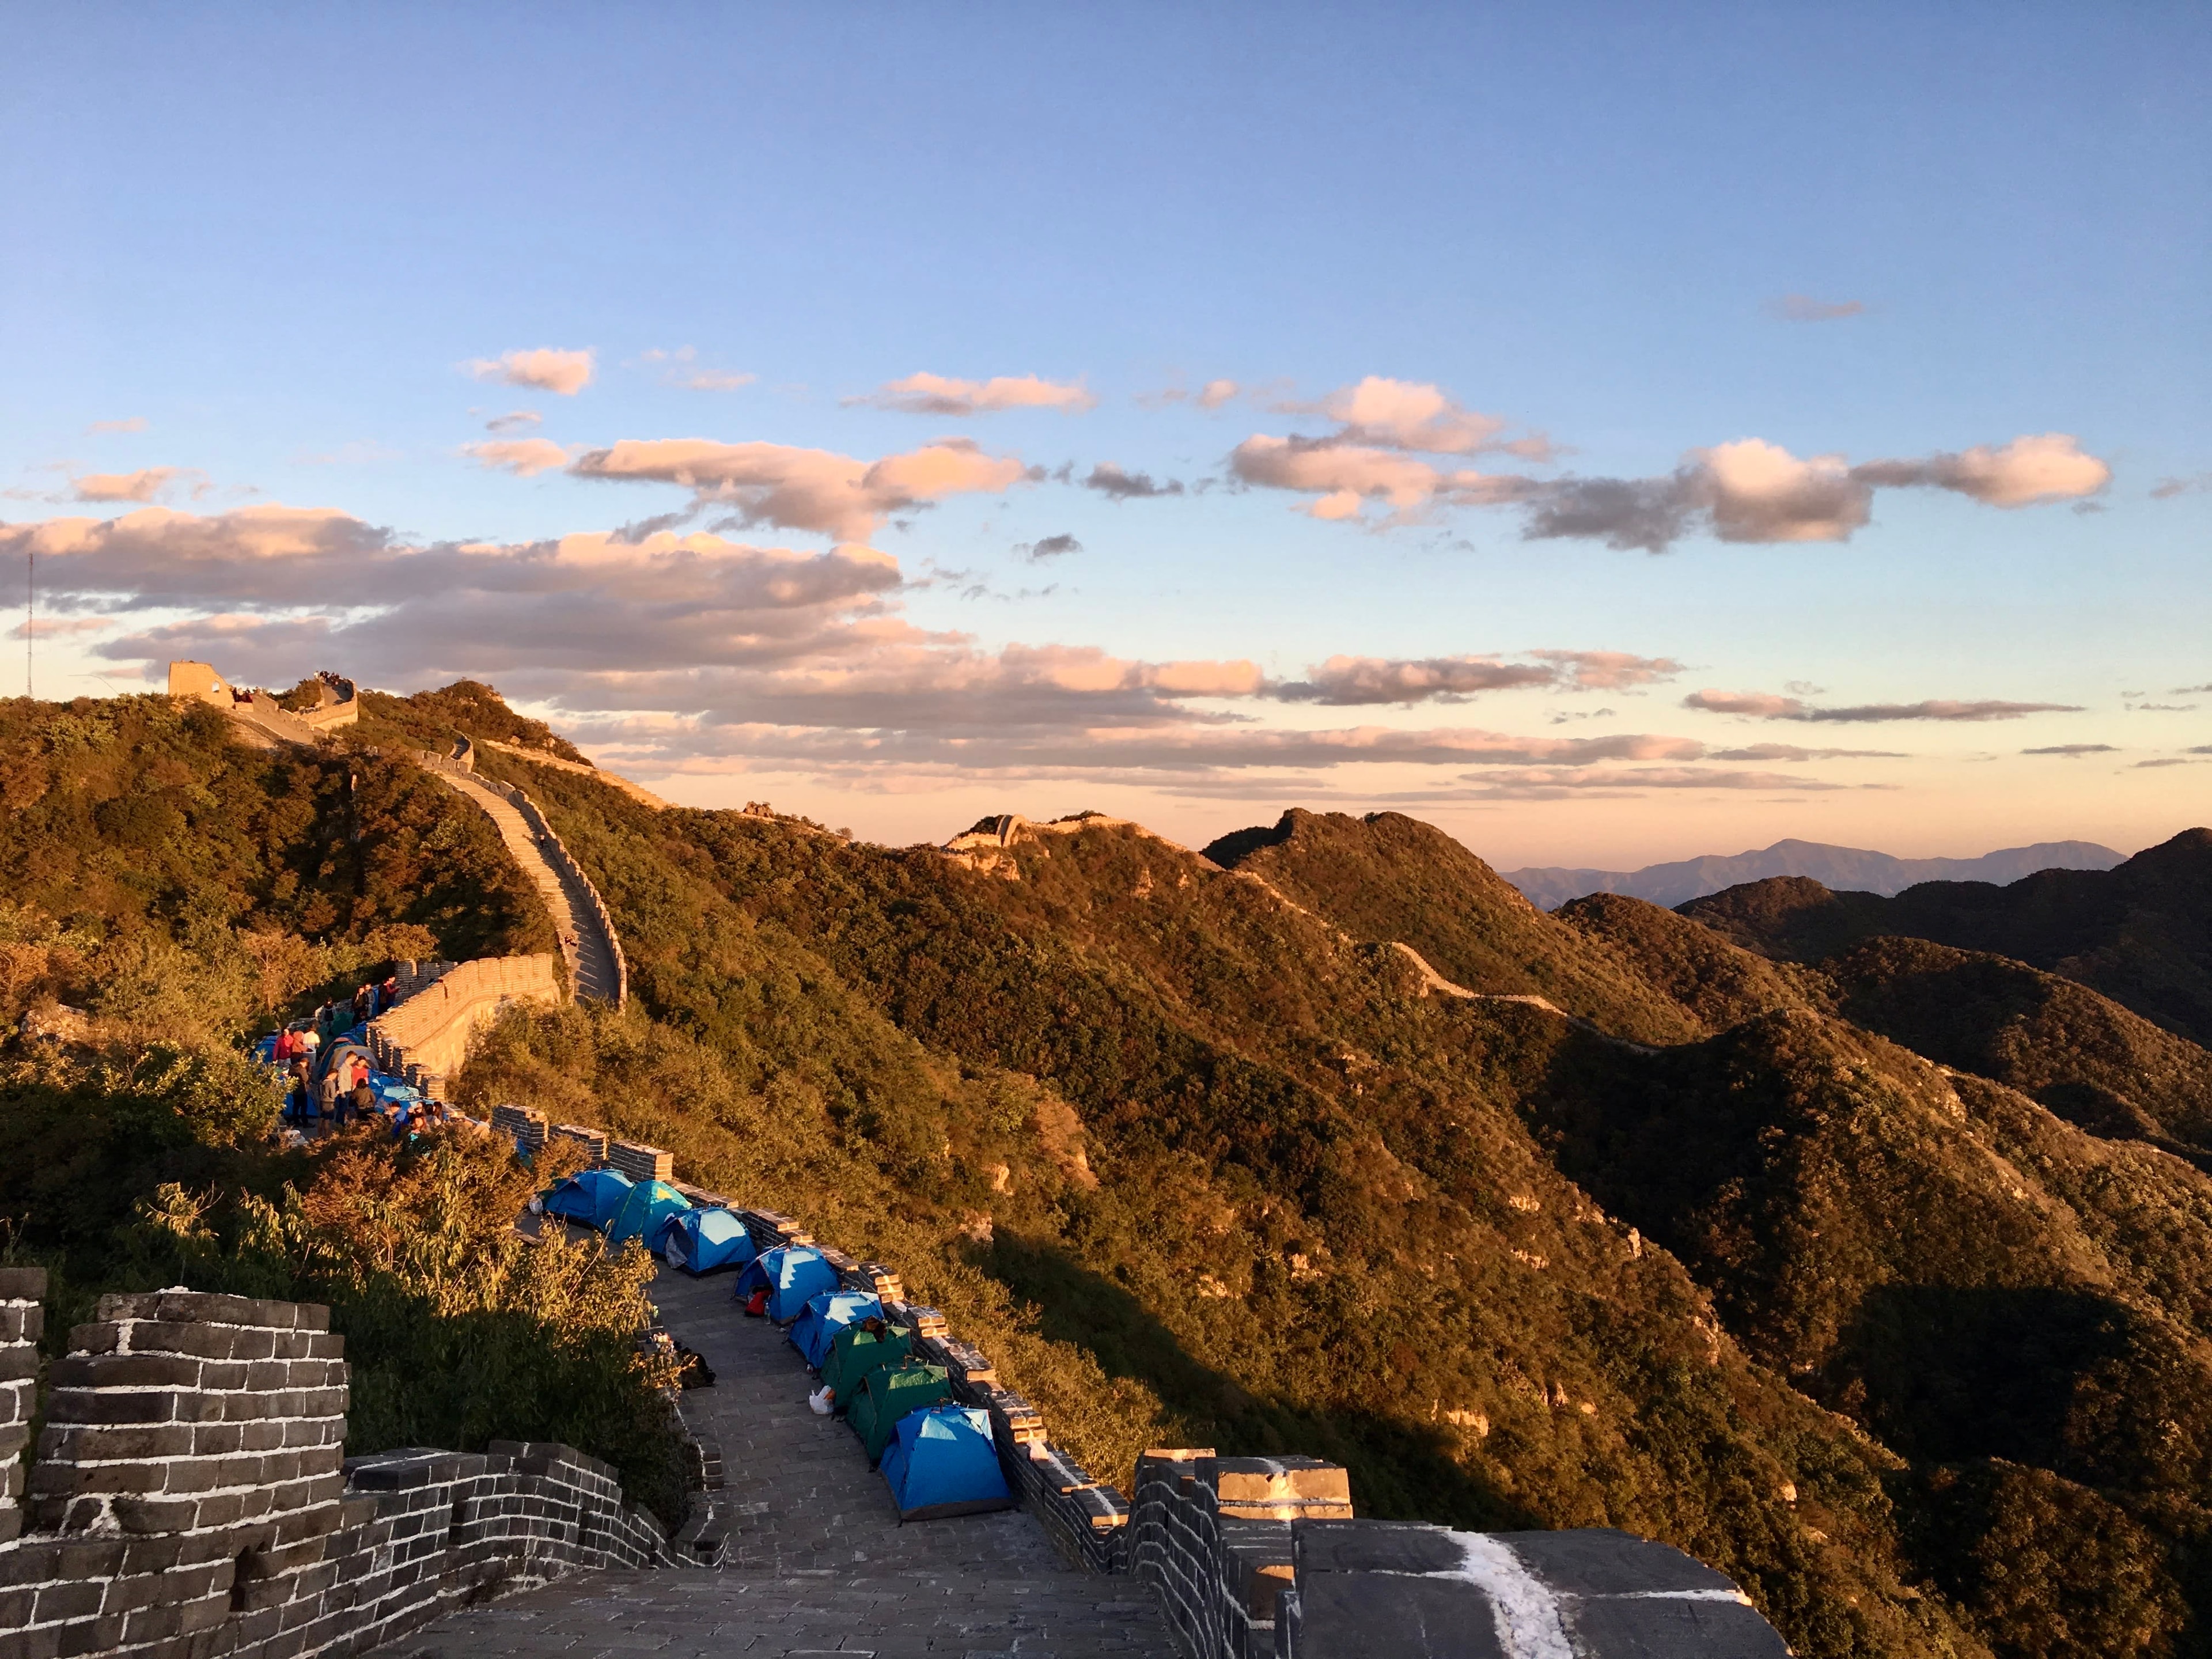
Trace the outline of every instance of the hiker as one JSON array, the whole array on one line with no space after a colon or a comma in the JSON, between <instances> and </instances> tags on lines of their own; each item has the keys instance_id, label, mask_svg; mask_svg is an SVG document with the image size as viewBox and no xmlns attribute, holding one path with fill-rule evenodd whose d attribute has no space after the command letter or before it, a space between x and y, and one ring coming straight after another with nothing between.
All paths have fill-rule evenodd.
<instances>
[{"instance_id":1,"label":"hiker","mask_svg":"<svg viewBox=\"0 0 2212 1659\"><path fill-rule=\"evenodd\" d=\"M355 1114L365 1122L375 1109L375 1095L364 1073L355 1084L350 1092L350 1100Z\"/></svg>"},{"instance_id":2,"label":"hiker","mask_svg":"<svg viewBox=\"0 0 2212 1659\"><path fill-rule=\"evenodd\" d=\"M373 992L371 985L366 982L356 988L352 997L351 1005L356 1024L362 1023L372 1012L372 1002Z\"/></svg>"},{"instance_id":3,"label":"hiker","mask_svg":"<svg viewBox=\"0 0 2212 1659\"><path fill-rule=\"evenodd\" d=\"M271 1058L276 1065L289 1069L291 1062L296 1056L295 1034L289 1025L279 1030Z\"/></svg>"},{"instance_id":4,"label":"hiker","mask_svg":"<svg viewBox=\"0 0 2212 1659\"><path fill-rule=\"evenodd\" d=\"M336 1127L343 1128L347 1121L347 1109L349 1103L338 1074L341 1068L335 1066L326 1069L319 1088L322 1115Z\"/></svg>"}]
</instances>

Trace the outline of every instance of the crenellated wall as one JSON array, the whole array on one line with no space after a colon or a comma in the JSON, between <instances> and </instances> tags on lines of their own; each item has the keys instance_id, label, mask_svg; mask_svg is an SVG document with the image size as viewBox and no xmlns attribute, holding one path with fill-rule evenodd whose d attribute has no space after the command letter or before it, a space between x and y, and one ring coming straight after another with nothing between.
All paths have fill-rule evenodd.
<instances>
[{"instance_id":1,"label":"crenellated wall","mask_svg":"<svg viewBox=\"0 0 2212 1659\"><path fill-rule=\"evenodd\" d=\"M51 1367L46 1419L23 1505L0 1507L0 1659L49 1659L85 1652L174 1659L287 1659L359 1653L422 1624L454 1604L585 1568L679 1565L656 1522L623 1504L613 1470L564 1446L495 1442L483 1455L409 1449L342 1462L348 1387L342 1344L320 1307L178 1291L101 1297L94 1321L72 1330L70 1353ZM0 1413L27 1413L45 1284L42 1270L0 1269Z\"/></svg>"},{"instance_id":2,"label":"crenellated wall","mask_svg":"<svg viewBox=\"0 0 2212 1659\"><path fill-rule=\"evenodd\" d=\"M414 1081L415 1071L441 1079L460 1068L472 1037L511 1003L559 1004L562 997L556 957L547 954L483 958L447 967L434 978L418 985L388 1012L368 1024L368 1045L379 1066Z\"/></svg>"}]
</instances>

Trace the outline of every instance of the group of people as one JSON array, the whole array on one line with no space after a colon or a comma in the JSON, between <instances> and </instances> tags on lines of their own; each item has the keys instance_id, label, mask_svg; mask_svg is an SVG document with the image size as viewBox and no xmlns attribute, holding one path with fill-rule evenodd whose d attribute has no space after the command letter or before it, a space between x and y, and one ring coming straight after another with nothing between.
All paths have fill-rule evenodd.
<instances>
[{"instance_id":1,"label":"group of people","mask_svg":"<svg viewBox=\"0 0 2212 1659\"><path fill-rule=\"evenodd\" d=\"M350 999L327 1002L310 1018L294 1022L277 1034L270 1058L288 1079L284 1120L304 1133L318 1127L342 1128L377 1114L378 1098L368 1056L358 1048L349 1048L318 1065L325 1047L348 1037L358 1037L358 1028L393 1006L397 999L396 980L389 976L381 982L368 981L356 988ZM445 1118L445 1109L435 1101L400 1102L391 1115L393 1139L408 1142Z\"/></svg>"}]
</instances>

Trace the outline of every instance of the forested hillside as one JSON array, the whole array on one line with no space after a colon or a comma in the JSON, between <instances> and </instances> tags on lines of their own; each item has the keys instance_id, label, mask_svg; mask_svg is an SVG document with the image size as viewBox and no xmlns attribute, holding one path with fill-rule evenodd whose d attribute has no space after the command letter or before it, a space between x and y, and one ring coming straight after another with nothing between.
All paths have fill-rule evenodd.
<instances>
[{"instance_id":1,"label":"forested hillside","mask_svg":"<svg viewBox=\"0 0 2212 1659\"><path fill-rule=\"evenodd\" d=\"M518 1101L653 1139L694 1178L795 1215L842 1249L888 1261L999 1363L1098 1475L1121 1482L1147 1443L1313 1452L1348 1464L1361 1511L1483 1527L1616 1525L1677 1543L1735 1576L1804 1655L2143 1656L2212 1650L2212 1182L2201 1170L2212 1059L2185 1036L2050 965L1874 933L1853 896L1740 890L1702 920L1606 895L1544 915L1449 838L1406 817L1294 814L1194 854L1132 825L1091 817L1024 827L963 850L878 848L770 813L655 810L606 783L483 748L477 764L538 799L613 910L630 966L631 1007L515 1012L483 1041L458 1081L467 1103ZM483 686L368 699L362 727L320 759L234 751L197 715L158 714L191 738L168 806L189 827L202 789L246 826L325 781L298 830L240 830L234 915L336 961L384 925L527 941L532 915L502 916L496 845L468 838L398 757L471 735L567 754ZM79 873L28 878L59 817L5 867L23 937L85 929L63 895L129 887L127 791L91 784ZM457 834L474 921L426 869L411 899L374 877L327 781L380 766L398 849ZM173 866L172 824L142 865L170 872L100 925L179 948L220 884ZM203 1134L174 1102L164 1108L240 1216L283 1195L245 1121ZM2157 938L2166 984L2195 902L2176 877L2169 922L2142 885L2099 970L2121 977L2128 938ZM135 1224L238 1262L250 1227L177 1221L149 1194ZM356 1170L294 1223L301 1271L368 1180ZM49 1195L110 1178L64 1151L52 1120L29 1149ZM119 958L99 957L83 994L123 1007ZM484 1214L512 1194L490 1166L467 1178ZM88 1069L76 1099L138 1098Z\"/></svg>"}]
</instances>

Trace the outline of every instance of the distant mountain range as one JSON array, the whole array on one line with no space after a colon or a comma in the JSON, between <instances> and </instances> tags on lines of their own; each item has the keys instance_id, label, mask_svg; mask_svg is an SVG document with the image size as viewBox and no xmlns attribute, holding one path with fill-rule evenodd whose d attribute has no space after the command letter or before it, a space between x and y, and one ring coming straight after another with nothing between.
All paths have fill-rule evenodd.
<instances>
[{"instance_id":1,"label":"distant mountain range","mask_svg":"<svg viewBox=\"0 0 2212 1659\"><path fill-rule=\"evenodd\" d=\"M1832 890L1891 896L1918 883L1938 880L2008 884L2045 869L2106 871L2124 863L2125 855L2094 842L2068 841L2002 849L1973 859L1901 859L1879 852L1790 839L1760 850L1653 865L1632 872L1535 866L1504 873L1504 878L1541 908L1550 909L1593 892L1627 894L1668 908L1741 884L1781 877L1808 877Z\"/></svg>"}]
</instances>

